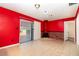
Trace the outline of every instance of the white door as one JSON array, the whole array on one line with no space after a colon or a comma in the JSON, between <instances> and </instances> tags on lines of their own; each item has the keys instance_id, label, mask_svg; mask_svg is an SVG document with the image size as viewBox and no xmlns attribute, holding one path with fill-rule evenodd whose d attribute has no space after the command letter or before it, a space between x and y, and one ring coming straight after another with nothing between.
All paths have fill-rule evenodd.
<instances>
[{"instance_id":1,"label":"white door","mask_svg":"<svg viewBox=\"0 0 79 59\"><path fill-rule=\"evenodd\" d=\"M76 19L76 42L78 46L79 44L79 12L78 15Z\"/></svg>"},{"instance_id":2,"label":"white door","mask_svg":"<svg viewBox=\"0 0 79 59\"><path fill-rule=\"evenodd\" d=\"M64 41L68 40L68 23L66 22L64 22Z\"/></svg>"},{"instance_id":3,"label":"white door","mask_svg":"<svg viewBox=\"0 0 79 59\"><path fill-rule=\"evenodd\" d=\"M36 21L34 21L34 38L33 36L34 40L37 40L41 38L41 26L40 22Z\"/></svg>"}]
</instances>

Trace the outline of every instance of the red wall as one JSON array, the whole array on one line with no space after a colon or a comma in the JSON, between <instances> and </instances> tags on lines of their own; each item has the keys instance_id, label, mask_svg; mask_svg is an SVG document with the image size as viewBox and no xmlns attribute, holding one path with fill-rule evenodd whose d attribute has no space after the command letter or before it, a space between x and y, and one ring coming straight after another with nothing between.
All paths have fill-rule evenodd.
<instances>
[{"instance_id":1,"label":"red wall","mask_svg":"<svg viewBox=\"0 0 79 59\"><path fill-rule=\"evenodd\" d=\"M18 38L19 40L19 18L17 14L15 13L11 13L10 11L6 11L5 9L0 8L0 47L5 46L12 44L18 43L19 42Z\"/></svg>"},{"instance_id":2,"label":"red wall","mask_svg":"<svg viewBox=\"0 0 79 59\"><path fill-rule=\"evenodd\" d=\"M38 21L40 20L33 18L29 16L24 15L10 10L0 7L0 47L6 46L14 44L19 43L19 34L20 30L19 32L20 27L19 26L20 22L20 18L21 18L31 21L35 21L33 20Z\"/></svg>"},{"instance_id":3,"label":"red wall","mask_svg":"<svg viewBox=\"0 0 79 59\"><path fill-rule=\"evenodd\" d=\"M48 32L57 31L64 31L64 21L60 20L56 21L50 21L47 23L47 27L46 31Z\"/></svg>"},{"instance_id":4,"label":"red wall","mask_svg":"<svg viewBox=\"0 0 79 59\"><path fill-rule=\"evenodd\" d=\"M41 31L44 32L44 31L49 32L57 31L60 32L64 32L64 21L68 21L75 20L75 17L71 17L69 18L59 19L52 21L48 21L46 24L46 30L44 30L44 26L45 28L44 24L46 23L42 22L41 21L42 26L41 27Z\"/></svg>"},{"instance_id":5,"label":"red wall","mask_svg":"<svg viewBox=\"0 0 79 59\"><path fill-rule=\"evenodd\" d=\"M44 21L42 21L41 24L41 32L44 32Z\"/></svg>"},{"instance_id":6,"label":"red wall","mask_svg":"<svg viewBox=\"0 0 79 59\"><path fill-rule=\"evenodd\" d=\"M61 31L62 32L63 31L64 33L64 22L67 21L75 20L77 17L79 10L79 5L75 16L73 17L66 18L54 20L55 21L49 21L45 24L47 24L45 32L46 31L48 32L53 31ZM44 26L45 28L44 24L46 23L42 22L41 23L41 31L44 32Z\"/></svg>"}]
</instances>

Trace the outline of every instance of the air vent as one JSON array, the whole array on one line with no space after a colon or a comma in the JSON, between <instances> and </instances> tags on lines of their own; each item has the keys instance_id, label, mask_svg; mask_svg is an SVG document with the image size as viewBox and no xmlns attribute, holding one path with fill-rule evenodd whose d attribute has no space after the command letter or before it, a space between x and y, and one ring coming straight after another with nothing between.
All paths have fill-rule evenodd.
<instances>
[{"instance_id":1,"label":"air vent","mask_svg":"<svg viewBox=\"0 0 79 59\"><path fill-rule=\"evenodd\" d=\"M69 7L70 6L77 4L78 3L69 3Z\"/></svg>"}]
</instances>

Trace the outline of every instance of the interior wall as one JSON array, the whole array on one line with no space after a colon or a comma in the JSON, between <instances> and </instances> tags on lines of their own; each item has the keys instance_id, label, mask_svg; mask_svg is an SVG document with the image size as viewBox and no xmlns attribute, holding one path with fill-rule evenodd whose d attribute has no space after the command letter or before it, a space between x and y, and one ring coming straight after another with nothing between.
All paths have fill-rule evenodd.
<instances>
[{"instance_id":1,"label":"interior wall","mask_svg":"<svg viewBox=\"0 0 79 59\"><path fill-rule=\"evenodd\" d=\"M41 32L44 32L44 21L42 21L41 24Z\"/></svg>"},{"instance_id":2,"label":"interior wall","mask_svg":"<svg viewBox=\"0 0 79 59\"><path fill-rule=\"evenodd\" d=\"M2 47L14 44L19 43L19 38L20 26L19 28L20 22L20 18L30 21L32 21L33 23L34 20L40 22L40 21L36 19L29 16L18 13L4 8L0 7L0 47Z\"/></svg>"},{"instance_id":3,"label":"interior wall","mask_svg":"<svg viewBox=\"0 0 79 59\"><path fill-rule=\"evenodd\" d=\"M46 29L45 31L50 32L54 32L52 31L57 32L55 31L60 32L64 32L64 22L67 21L75 20L75 17L72 17L68 18L60 19L52 21L48 21L46 24L47 24ZM41 32L44 32L44 22L41 22Z\"/></svg>"},{"instance_id":4,"label":"interior wall","mask_svg":"<svg viewBox=\"0 0 79 59\"><path fill-rule=\"evenodd\" d=\"M47 24L46 31L49 32L58 31L63 32L64 30L64 21L60 20L56 21L49 21Z\"/></svg>"},{"instance_id":5,"label":"interior wall","mask_svg":"<svg viewBox=\"0 0 79 59\"><path fill-rule=\"evenodd\" d=\"M11 12L4 9L1 9L0 7L0 47L1 47L13 44L19 43L19 19L18 14L14 13L11 13Z\"/></svg>"}]
</instances>

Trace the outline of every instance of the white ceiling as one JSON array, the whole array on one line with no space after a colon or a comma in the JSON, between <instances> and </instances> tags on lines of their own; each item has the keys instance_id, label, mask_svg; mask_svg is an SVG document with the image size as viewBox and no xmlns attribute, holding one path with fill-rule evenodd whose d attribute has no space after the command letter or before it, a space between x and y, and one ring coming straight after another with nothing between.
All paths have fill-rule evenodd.
<instances>
[{"instance_id":1,"label":"white ceiling","mask_svg":"<svg viewBox=\"0 0 79 59\"><path fill-rule=\"evenodd\" d=\"M62 19L63 18L74 17L76 13L78 6L78 4L72 5L74 6L69 6L69 4L67 3L39 3L39 2L30 3L26 2L28 3L0 3L0 6L3 7L7 8L14 11L27 15L38 19L41 20L50 20L48 21L53 20ZM38 3L39 4L40 4L40 8L38 9L36 9L34 5ZM33 1L34 1L35 0L33 0Z\"/></svg>"}]
</instances>

